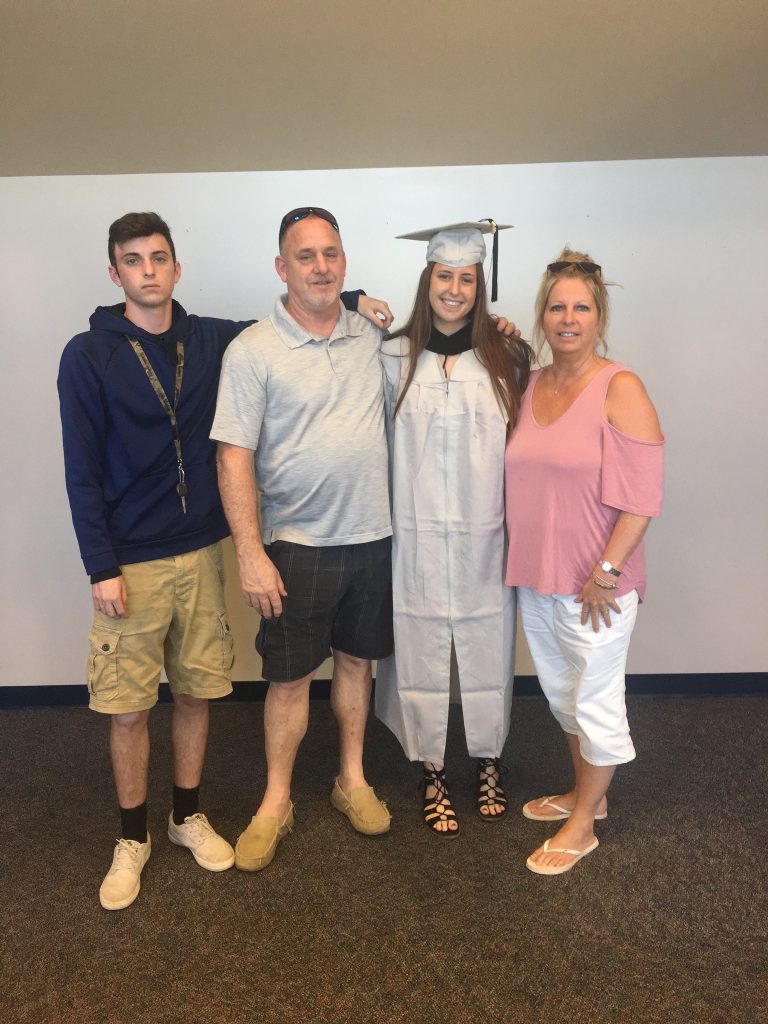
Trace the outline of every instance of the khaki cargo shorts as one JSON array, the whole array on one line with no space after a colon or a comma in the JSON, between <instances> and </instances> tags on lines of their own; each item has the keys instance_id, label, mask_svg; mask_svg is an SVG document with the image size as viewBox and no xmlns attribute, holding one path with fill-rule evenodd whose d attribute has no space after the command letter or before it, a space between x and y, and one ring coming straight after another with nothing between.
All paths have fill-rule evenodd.
<instances>
[{"instance_id":1,"label":"khaki cargo shorts","mask_svg":"<svg viewBox=\"0 0 768 1024\"><path fill-rule=\"evenodd\" d=\"M91 632L87 677L91 709L108 714L118 714L150 709L156 704L161 671L164 666L172 692L202 698L216 698L232 693L231 670L234 657L233 641L225 609L223 588L224 572L221 542L181 555L121 566L127 590L128 616L114 619L96 611Z\"/></svg>"}]
</instances>

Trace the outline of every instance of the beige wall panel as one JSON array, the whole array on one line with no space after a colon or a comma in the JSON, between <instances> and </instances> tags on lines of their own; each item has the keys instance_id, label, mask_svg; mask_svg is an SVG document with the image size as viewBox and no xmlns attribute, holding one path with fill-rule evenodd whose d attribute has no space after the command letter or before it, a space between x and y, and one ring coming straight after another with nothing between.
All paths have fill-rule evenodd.
<instances>
[{"instance_id":1,"label":"beige wall panel","mask_svg":"<svg viewBox=\"0 0 768 1024\"><path fill-rule=\"evenodd\" d=\"M531 2L527 0L329 0L321 5L291 0L5 0L0 9L1 175L33 175L524 163L768 153L768 60L768 9L762 0L615 3L605 0Z\"/></svg>"}]
</instances>

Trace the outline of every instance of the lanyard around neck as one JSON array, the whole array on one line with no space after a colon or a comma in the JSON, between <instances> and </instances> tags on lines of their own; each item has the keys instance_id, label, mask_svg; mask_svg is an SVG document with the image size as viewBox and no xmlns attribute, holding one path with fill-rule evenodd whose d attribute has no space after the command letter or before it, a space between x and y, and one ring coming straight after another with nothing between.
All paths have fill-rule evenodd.
<instances>
[{"instance_id":1,"label":"lanyard around neck","mask_svg":"<svg viewBox=\"0 0 768 1024\"><path fill-rule=\"evenodd\" d=\"M189 493L188 487L185 481L185 473L182 454L181 441L176 413L183 380L184 362L184 348L182 340L177 340L176 344L177 358L173 407L170 402L140 342L135 338L128 336L129 341L138 358L157 397L169 418L173 434L173 442L176 455L179 480L176 487L176 491L180 498L183 511L186 515L186 499Z\"/></svg>"}]
</instances>

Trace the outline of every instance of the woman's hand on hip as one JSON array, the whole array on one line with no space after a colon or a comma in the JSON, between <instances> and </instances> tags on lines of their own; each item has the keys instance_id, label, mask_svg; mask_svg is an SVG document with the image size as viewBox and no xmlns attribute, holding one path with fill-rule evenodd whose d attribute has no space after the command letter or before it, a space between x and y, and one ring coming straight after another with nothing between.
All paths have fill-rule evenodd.
<instances>
[{"instance_id":1,"label":"woman's hand on hip","mask_svg":"<svg viewBox=\"0 0 768 1024\"><path fill-rule=\"evenodd\" d=\"M620 614L621 609L616 600L614 588L607 588L596 583L591 576L582 587L574 602L582 604L581 617L581 624L585 625L591 620L593 631L599 632L602 621L607 628L611 628L611 611Z\"/></svg>"}]
</instances>

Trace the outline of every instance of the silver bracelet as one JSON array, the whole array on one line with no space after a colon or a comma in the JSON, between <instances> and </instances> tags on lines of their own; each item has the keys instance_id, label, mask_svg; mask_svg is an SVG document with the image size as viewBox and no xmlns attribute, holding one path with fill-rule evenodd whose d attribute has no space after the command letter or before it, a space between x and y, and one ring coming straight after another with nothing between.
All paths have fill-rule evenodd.
<instances>
[{"instance_id":1,"label":"silver bracelet","mask_svg":"<svg viewBox=\"0 0 768 1024\"><path fill-rule=\"evenodd\" d=\"M594 583L602 589L609 590L613 590L617 589L617 583L610 583L597 577L594 574L592 578Z\"/></svg>"}]
</instances>

